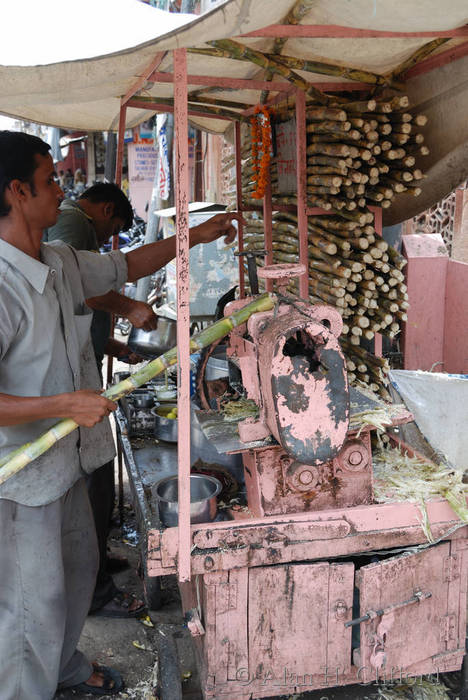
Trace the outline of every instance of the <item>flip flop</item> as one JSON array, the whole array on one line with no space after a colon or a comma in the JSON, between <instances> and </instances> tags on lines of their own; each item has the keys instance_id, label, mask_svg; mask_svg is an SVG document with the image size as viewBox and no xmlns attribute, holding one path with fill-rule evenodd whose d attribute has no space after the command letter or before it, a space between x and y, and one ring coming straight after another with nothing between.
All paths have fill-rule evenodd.
<instances>
[{"instance_id":1,"label":"flip flop","mask_svg":"<svg viewBox=\"0 0 468 700\"><path fill-rule=\"evenodd\" d=\"M102 674L104 682L102 686L94 686L84 682L72 686L72 689L97 696L116 695L123 689L124 685L123 679L118 671L109 667L93 663L93 670Z\"/></svg>"},{"instance_id":2,"label":"flip flop","mask_svg":"<svg viewBox=\"0 0 468 700\"><path fill-rule=\"evenodd\" d=\"M91 616L95 616L115 618L138 618L145 614L147 610L146 605L143 603L134 610L130 610L130 607L135 600L135 597L129 593L122 591L118 591L110 601L100 608L89 613Z\"/></svg>"}]
</instances>

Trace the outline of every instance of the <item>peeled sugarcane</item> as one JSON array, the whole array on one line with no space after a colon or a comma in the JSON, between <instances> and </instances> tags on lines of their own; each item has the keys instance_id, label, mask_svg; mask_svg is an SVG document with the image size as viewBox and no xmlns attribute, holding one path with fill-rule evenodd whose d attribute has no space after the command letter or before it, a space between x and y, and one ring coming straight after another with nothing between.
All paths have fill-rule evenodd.
<instances>
[{"instance_id":1,"label":"peeled sugarcane","mask_svg":"<svg viewBox=\"0 0 468 700\"><path fill-rule=\"evenodd\" d=\"M59 422L31 443L26 444L2 458L0 462L0 485L49 449L57 442L77 428L78 424L71 419L66 419ZM222 319L191 338L190 343L190 349L192 353L198 352L229 333L235 327L247 321L251 315L257 312L271 310L275 305L275 296L267 293L258 297L252 302L228 317ZM111 400L116 401L156 376L162 373L169 367L177 363L178 349L175 347L149 363L126 379L104 391L102 395Z\"/></svg>"}]
</instances>

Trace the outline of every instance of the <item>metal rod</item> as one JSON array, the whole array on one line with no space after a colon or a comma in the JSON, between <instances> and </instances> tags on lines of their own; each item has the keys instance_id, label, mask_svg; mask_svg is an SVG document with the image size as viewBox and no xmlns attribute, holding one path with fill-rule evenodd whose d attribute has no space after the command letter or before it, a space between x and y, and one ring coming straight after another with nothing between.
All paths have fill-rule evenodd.
<instances>
[{"instance_id":1,"label":"metal rod","mask_svg":"<svg viewBox=\"0 0 468 700\"><path fill-rule=\"evenodd\" d=\"M178 495L179 508L178 529L178 581L190 581L191 566L190 555L190 350L189 281L189 218L188 205L189 201L188 142L187 68L186 49L178 49L173 51L174 67L175 164L174 175L176 199L176 266L177 288L177 337L178 359Z\"/></svg>"},{"instance_id":2,"label":"metal rod","mask_svg":"<svg viewBox=\"0 0 468 700\"><path fill-rule=\"evenodd\" d=\"M263 201L264 233L264 246L267 251L265 262L266 265L271 265L273 262L272 228L272 204L271 183L270 170L267 176L267 184L265 190ZM265 281L265 287L266 291L271 292L273 291L273 280L268 278Z\"/></svg>"},{"instance_id":3,"label":"metal rod","mask_svg":"<svg viewBox=\"0 0 468 700\"><path fill-rule=\"evenodd\" d=\"M455 37L463 37L468 36L468 25L450 30L418 31L420 32L402 32L354 28L337 25L277 25L270 25L241 36L245 37L312 38L400 38L446 37L450 38Z\"/></svg>"},{"instance_id":4,"label":"metal rod","mask_svg":"<svg viewBox=\"0 0 468 700\"><path fill-rule=\"evenodd\" d=\"M237 209L238 213L243 213L242 193L242 175L241 152L241 140L240 121L235 121L235 157L236 187ZM240 255L239 260L239 278L240 298L245 298L245 284L244 271L242 258ZM244 249L244 243L243 238L244 231L242 222L238 221L238 251L241 253Z\"/></svg>"},{"instance_id":5,"label":"metal rod","mask_svg":"<svg viewBox=\"0 0 468 700\"><path fill-rule=\"evenodd\" d=\"M360 617L344 623L345 627L353 626L367 621L376 617L380 617L396 610L432 597L432 593L430 591L425 593L418 591L409 599L399 603L393 604L381 609L367 613Z\"/></svg>"},{"instance_id":6,"label":"metal rod","mask_svg":"<svg viewBox=\"0 0 468 700\"><path fill-rule=\"evenodd\" d=\"M307 300L309 296L308 265L308 228L307 205L307 194L306 189L307 185L306 136L306 110L305 93L301 90L297 90L296 95L296 149L297 171L297 210L299 241L299 262L305 266L306 272L299 277L299 295L302 299Z\"/></svg>"}]
</instances>

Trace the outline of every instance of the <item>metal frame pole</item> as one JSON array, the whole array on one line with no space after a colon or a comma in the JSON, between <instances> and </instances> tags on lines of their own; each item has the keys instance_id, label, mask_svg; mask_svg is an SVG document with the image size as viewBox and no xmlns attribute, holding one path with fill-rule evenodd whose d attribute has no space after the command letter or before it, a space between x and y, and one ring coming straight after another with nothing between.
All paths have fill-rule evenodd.
<instances>
[{"instance_id":1,"label":"metal frame pole","mask_svg":"<svg viewBox=\"0 0 468 700\"><path fill-rule=\"evenodd\" d=\"M305 93L301 90L296 90L296 150L297 172L297 208L299 243L299 262L305 265L306 272L299 279L299 295L302 299L307 300L309 295L308 282L308 232L307 199L306 183L307 173L306 150L307 146L306 135L306 110Z\"/></svg>"},{"instance_id":2,"label":"metal frame pole","mask_svg":"<svg viewBox=\"0 0 468 700\"><path fill-rule=\"evenodd\" d=\"M243 213L242 191L241 147L241 140L240 121L235 121L235 157L236 187L237 209L238 213ZM245 283L243 261L243 256L239 256L239 284L240 298L245 298ZM238 222L238 249L240 253L244 250L243 239L244 228L242 223Z\"/></svg>"},{"instance_id":3,"label":"metal frame pole","mask_svg":"<svg viewBox=\"0 0 468 700\"><path fill-rule=\"evenodd\" d=\"M178 373L178 512L178 545L179 549L178 566L179 582L190 581L191 568L190 549L190 356L189 348L190 336L189 283L189 224L188 119L187 90L187 66L185 49L178 49L173 51L174 65L175 167L174 172L176 203L176 235L177 319Z\"/></svg>"}]
</instances>

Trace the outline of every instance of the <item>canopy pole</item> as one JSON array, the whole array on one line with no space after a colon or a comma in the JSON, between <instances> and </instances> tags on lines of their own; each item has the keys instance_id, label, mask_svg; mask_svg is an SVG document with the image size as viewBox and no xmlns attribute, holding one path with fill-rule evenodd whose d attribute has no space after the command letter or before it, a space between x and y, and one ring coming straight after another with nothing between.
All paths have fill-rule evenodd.
<instances>
[{"instance_id":1,"label":"canopy pole","mask_svg":"<svg viewBox=\"0 0 468 700\"><path fill-rule=\"evenodd\" d=\"M124 147L124 139L127 108L125 104L122 104L120 109L118 135L115 177L115 183L120 187L122 180L123 159ZM118 249L118 235L113 237L113 241L112 245L113 249Z\"/></svg>"},{"instance_id":2,"label":"canopy pole","mask_svg":"<svg viewBox=\"0 0 468 700\"><path fill-rule=\"evenodd\" d=\"M235 132L235 160L236 182L237 210L239 213L243 213L242 188L242 174L241 151L241 126L239 121L234 122ZM243 261L243 256L239 255L239 286L240 298L245 298L245 285ZM243 241L244 237L243 225L240 220L238 223L238 249L241 253L244 249L244 245Z\"/></svg>"},{"instance_id":3,"label":"canopy pole","mask_svg":"<svg viewBox=\"0 0 468 700\"><path fill-rule=\"evenodd\" d=\"M174 62L175 166L174 170L176 214L176 266L177 288L177 336L178 358L178 527L178 577L180 582L191 581L190 537L190 350L189 265L189 209L188 135L187 72L186 49L178 49L173 52Z\"/></svg>"},{"instance_id":4,"label":"canopy pole","mask_svg":"<svg viewBox=\"0 0 468 700\"><path fill-rule=\"evenodd\" d=\"M308 300L308 232L307 199L306 183L307 179L307 168L306 151L307 147L306 136L306 107L305 94L303 90L298 89L296 93L296 148L297 170L297 208L299 243L299 262L305 266L306 273L299 277L299 296L306 301Z\"/></svg>"},{"instance_id":5,"label":"canopy pole","mask_svg":"<svg viewBox=\"0 0 468 700\"><path fill-rule=\"evenodd\" d=\"M117 146L115 177L115 183L120 186L122 181L123 156L124 148L124 138L127 108L125 104L121 104L119 116L119 122ZM108 354L107 365L107 383L112 385L113 369L113 357ZM119 246L119 234L112 236L112 249L117 250ZM110 333L110 338L114 337L115 318L112 314Z\"/></svg>"}]
</instances>

